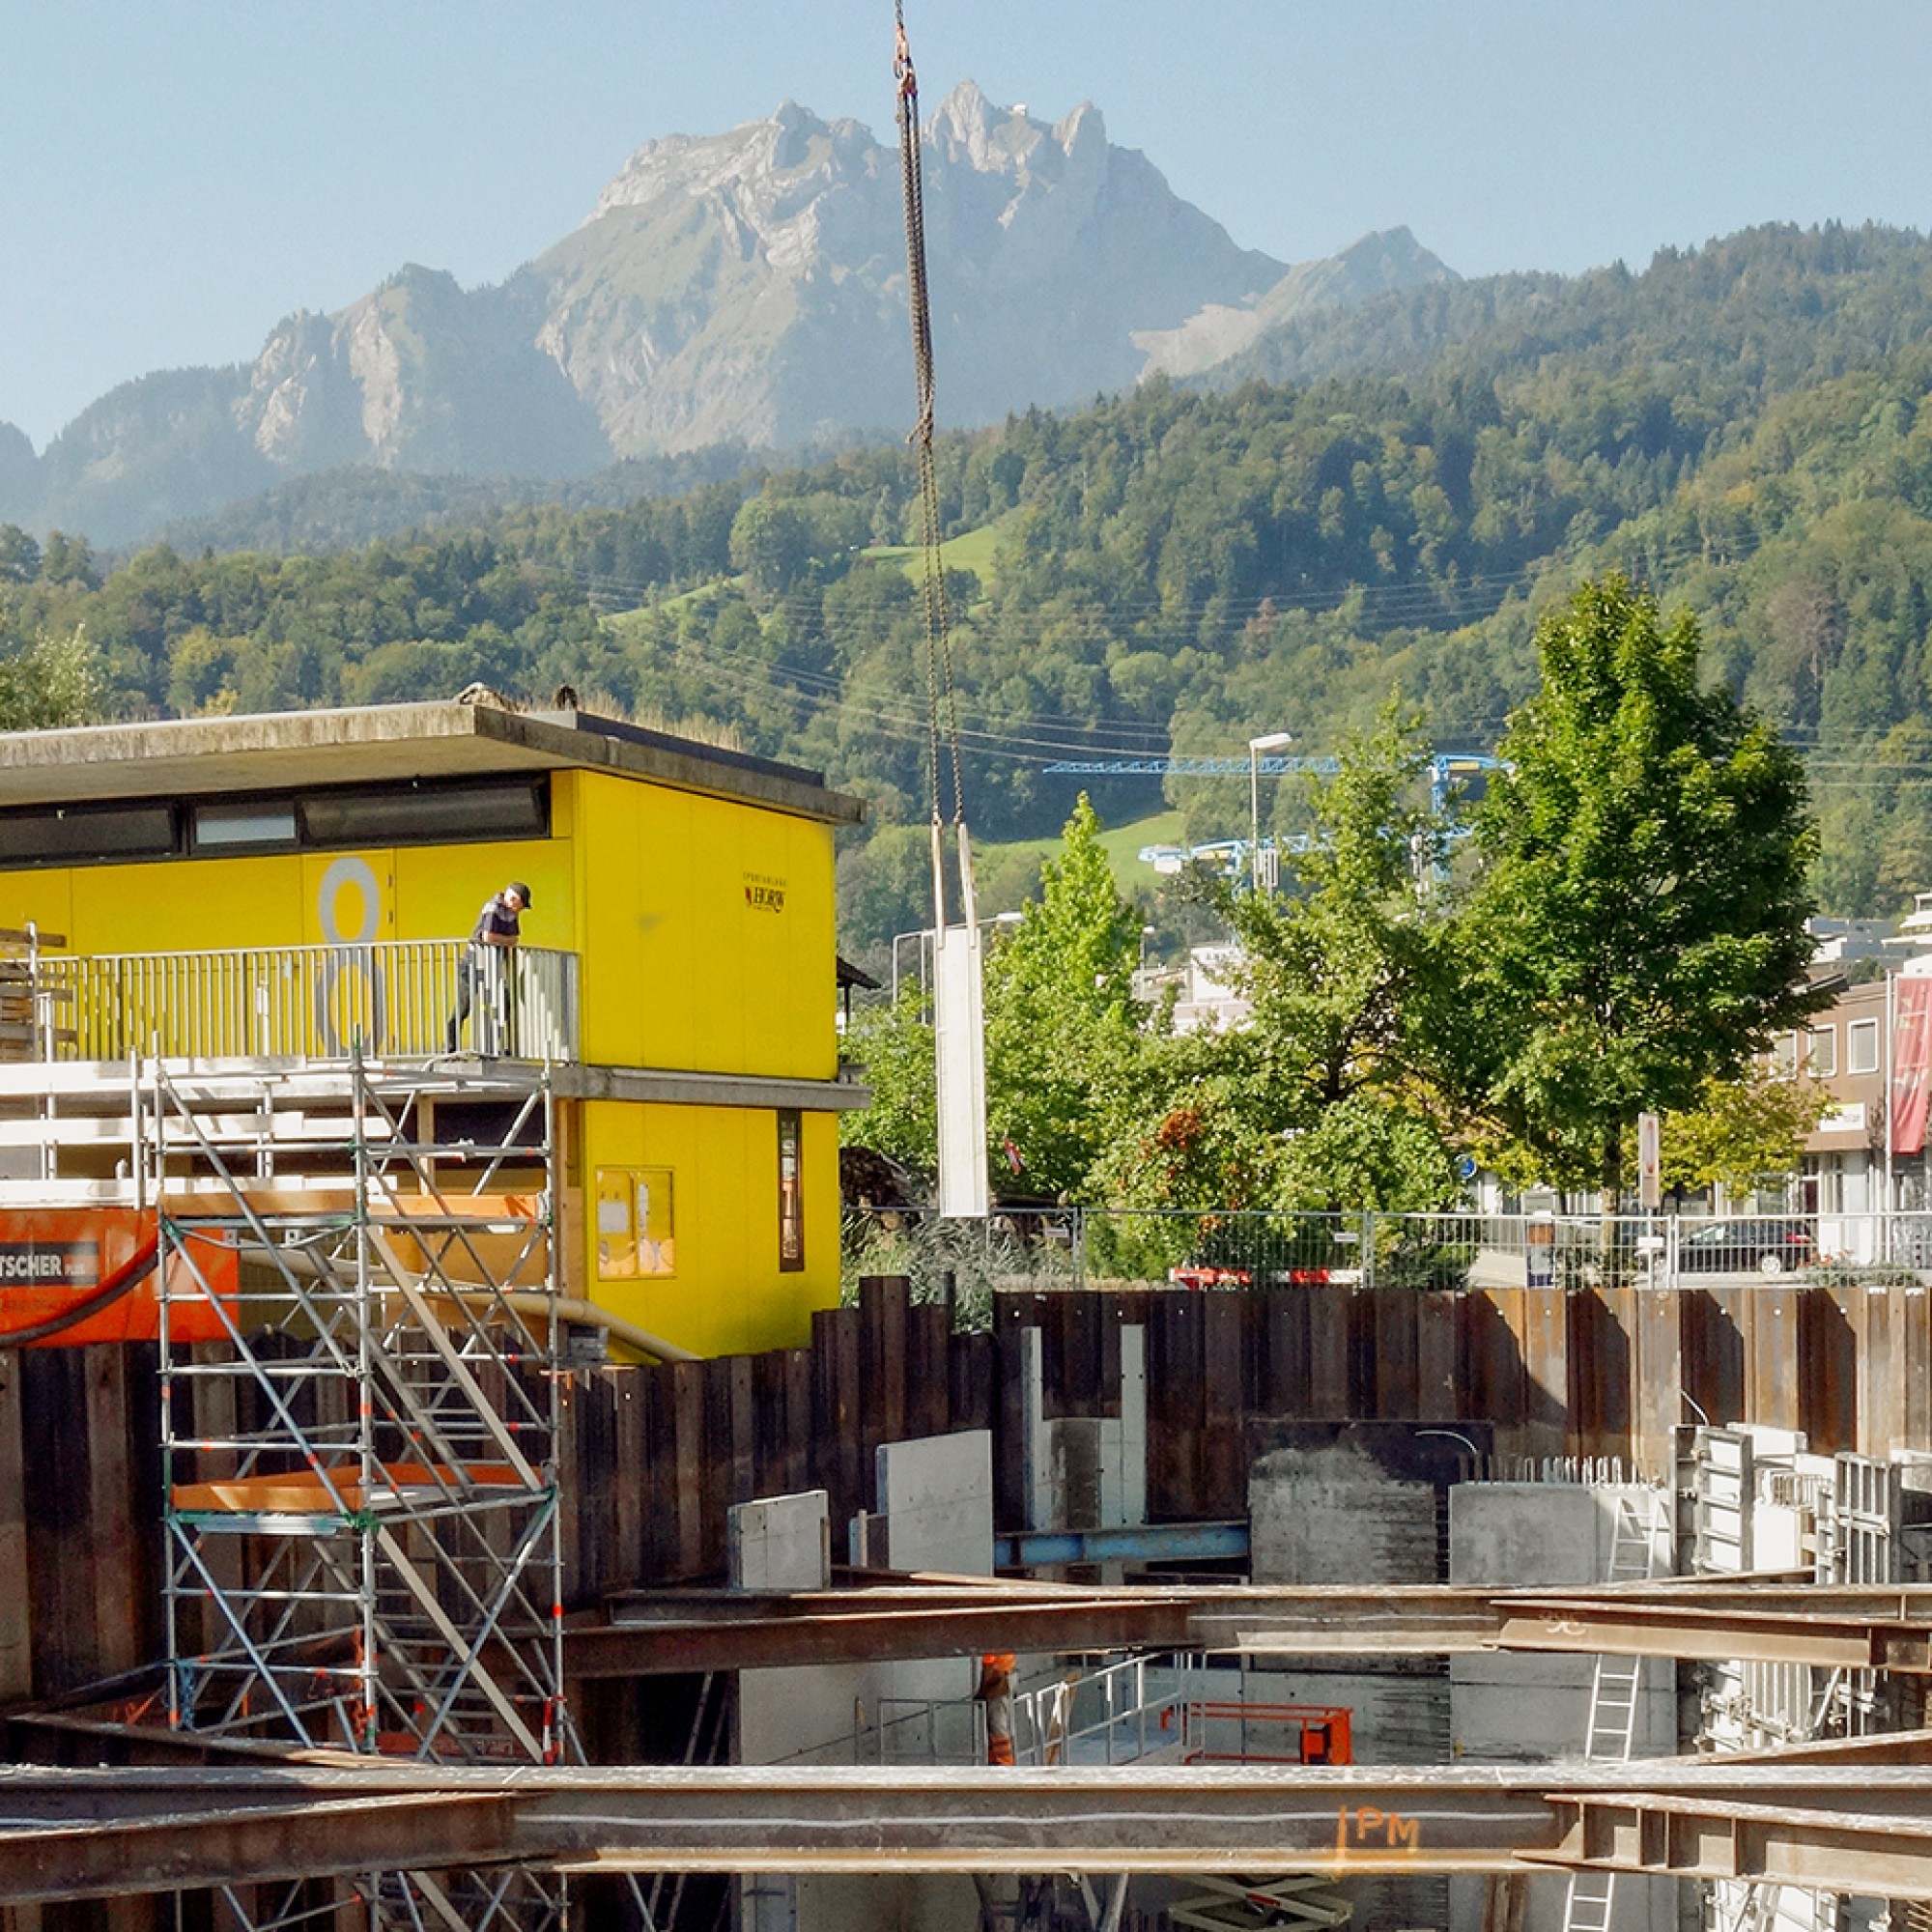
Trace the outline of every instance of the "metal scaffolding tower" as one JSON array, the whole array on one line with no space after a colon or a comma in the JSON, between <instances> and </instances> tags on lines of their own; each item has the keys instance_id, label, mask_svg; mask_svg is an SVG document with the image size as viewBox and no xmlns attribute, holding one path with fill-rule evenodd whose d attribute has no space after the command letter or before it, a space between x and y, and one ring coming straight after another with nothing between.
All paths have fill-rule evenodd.
<instances>
[{"instance_id":1,"label":"metal scaffolding tower","mask_svg":"<svg viewBox=\"0 0 1932 1932\"><path fill-rule=\"evenodd\" d=\"M538 1069L483 1072L367 1064L358 1051L344 1068L225 1075L151 1063L140 1186L157 1206L163 1266L161 1390L170 1721L217 1736L440 1761L548 1763L581 1758L563 1698L560 1548L555 1446L559 1425L555 1132L549 1084ZM548 1873L374 1873L356 1886L371 1926L560 1926L562 1882ZM325 1922L336 1904L308 1887L224 1896L238 1923L250 1928ZM236 1145L261 1145L261 1122L300 1111L303 1174L265 1174ZM186 1297L217 1310L227 1342L184 1348L170 1340L169 1307ZM213 1260L238 1249L240 1291ZM340 1132L316 1132L332 1109Z\"/></svg>"}]
</instances>

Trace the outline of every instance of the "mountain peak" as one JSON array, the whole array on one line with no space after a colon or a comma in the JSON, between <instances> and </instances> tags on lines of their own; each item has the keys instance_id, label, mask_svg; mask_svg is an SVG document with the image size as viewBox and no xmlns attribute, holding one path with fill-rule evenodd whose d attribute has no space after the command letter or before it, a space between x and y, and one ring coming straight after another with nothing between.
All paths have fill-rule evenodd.
<instances>
[{"instance_id":1,"label":"mountain peak","mask_svg":"<svg viewBox=\"0 0 1932 1932\"><path fill-rule=\"evenodd\" d=\"M1461 280L1457 273L1417 242L1406 225L1363 235L1334 255L1294 265L1268 289L1230 307L1211 303L1175 329L1138 331L1133 340L1148 357L1144 374L1163 373L1178 378L1197 375L1247 348L1264 332L1315 308L1353 308L1377 296L1431 282Z\"/></svg>"},{"instance_id":2,"label":"mountain peak","mask_svg":"<svg viewBox=\"0 0 1932 1932\"><path fill-rule=\"evenodd\" d=\"M146 389L101 412L48 463L0 438L0 482L19 471L5 494L107 501L120 476L164 460L184 481L182 497L126 513L148 521L206 511L231 472L254 487L324 468L371 463L399 470L572 475L619 457L732 443L794 449L831 438L901 432L911 391L899 172L895 151L853 119L828 121L787 97L766 116L713 134L669 133L641 143L606 185L582 225L500 285L464 290L444 271L412 264L334 315L294 315L273 332L252 366ZM1084 100L1055 121L995 102L970 78L951 90L922 133L942 416L951 424L980 424L1031 404L1061 408L1131 384L1145 366L1135 331L1174 331L1212 305L1248 304L1281 280L1287 265L1237 247L1218 224L1178 196L1144 155L1111 144L1100 109ZM103 538L129 534L108 515L89 516Z\"/></svg>"}]
</instances>

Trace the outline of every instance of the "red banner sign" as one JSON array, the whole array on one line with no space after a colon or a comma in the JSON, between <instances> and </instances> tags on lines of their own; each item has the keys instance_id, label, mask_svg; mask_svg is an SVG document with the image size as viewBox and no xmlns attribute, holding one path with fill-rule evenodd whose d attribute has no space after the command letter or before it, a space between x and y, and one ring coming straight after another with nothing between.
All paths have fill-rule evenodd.
<instances>
[{"instance_id":1,"label":"red banner sign","mask_svg":"<svg viewBox=\"0 0 1932 1932\"><path fill-rule=\"evenodd\" d=\"M1895 982L1896 999L1889 1102L1890 1150L1895 1154L1919 1154L1924 1149L1929 1090L1932 1086L1932 977L1900 977Z\"/></svg>"}]
</instances>

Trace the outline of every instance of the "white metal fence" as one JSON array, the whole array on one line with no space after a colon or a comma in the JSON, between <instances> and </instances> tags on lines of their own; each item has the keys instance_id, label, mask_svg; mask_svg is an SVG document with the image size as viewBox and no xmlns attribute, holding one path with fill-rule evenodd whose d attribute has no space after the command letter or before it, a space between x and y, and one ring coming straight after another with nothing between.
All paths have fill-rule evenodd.
<instances>
[{"instance_id":1,"label":"white metal fence","mask_svg":"<svg viewBox=\"0 0 1932 1932\"><path fill-rule=\"evenodd\" d=\"M1932 1212L1629 1216L1450 1213L1436 1214L1103 1210L1070 1208L997 1209L984 1225L942 1221L925 1208L854 1209L846 1217L846 1272L908 1274L920 1298L953 1297L969 1315L991 1290L1174 1286L1202 1290L1337 1284L1368 1287L1570 1289L1621 1284L1686 1287L1798 1279L1932 1277Z\"/></svg>"},{"instance_id":2,"label":"white metal fence","mask_svg":"<svg viewBox=\"0 0 1932 1932\"><path fill-rule=\"evenodd\" d=\"M1202 1686L1211 1681L1202 1670L1136 1655L1096 1668L1071 1671L1014 1693L1012 1717L1015 1762L1027 1765L1128 1763L1153 1756L1179 1756L1183 1746L1181 1714L1190 1695L1199 1702ZM849 1742L850 1761L885 1763L983 1763L986 1759L985 1709L977 1699L888 1696L876 1700Z\"/></svg>"},{"instance_id":3,"label":"white metal fence","mask_svg":"<svg viewBox=\"0 0 1932 1932\"><path fill-rule=\"evenodd\" d=\"M524 1061L574 1061L578 1056L577 955L539 948L482 949L457 939L86 956L41 955L34 980L40 1059L111 1062L156 1052L164 1057L202 1059L247 1057L308 1061L344 1059L357 1040L366 1054L391 1058L428 1058L457 1050Z\"/></svg>"}]
</instances>

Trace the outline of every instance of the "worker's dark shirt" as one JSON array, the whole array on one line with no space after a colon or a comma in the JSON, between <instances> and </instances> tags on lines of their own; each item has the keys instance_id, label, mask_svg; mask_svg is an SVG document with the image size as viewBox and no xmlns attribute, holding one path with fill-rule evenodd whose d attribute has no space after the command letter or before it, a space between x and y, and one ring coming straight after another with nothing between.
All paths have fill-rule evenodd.
<instances>
[{"instance_id":1,"label":"worker's dark shirt","mask_svg":"<svg viewBox=\"0 0 1932 1932\"><path fill-rule=\"evenodd\" d=\"M488 899L482 908L472 934L472 945L484 946L496 941L517 941L520 937L520 915L508 908L500 893Z\"/></svg>"}]
</instances>

